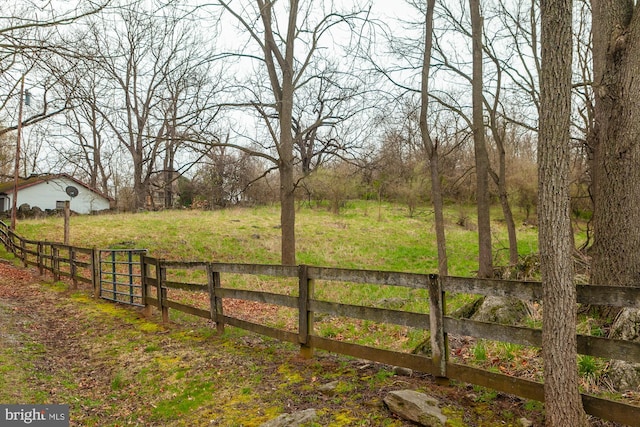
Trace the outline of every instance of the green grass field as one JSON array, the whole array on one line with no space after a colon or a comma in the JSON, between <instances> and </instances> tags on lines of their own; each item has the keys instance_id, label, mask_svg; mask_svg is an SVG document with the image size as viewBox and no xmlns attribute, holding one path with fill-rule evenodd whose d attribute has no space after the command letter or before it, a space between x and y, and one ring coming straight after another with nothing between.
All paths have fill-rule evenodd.
<instances>
[{"instance_id":1,"label":"green grass field","mask_svg":"<svg viewBox=\"0 0 640 427\"><path fill-rule=\"evenodd\" d=\"M70 242L73 246L104 248L145 248L151 256L168 260L269 264L278 264L280 259L279 210L277 206L209 211L182 210L94 216L75 216L71 218ZM437 273L437 254L432 212L426 207L410 217L407 209L398 205L358 201L349 203L338 216L323 208L300 207L297 213L297 259L300 264L329 267L428 273ZM318 281L315 286L315 297L322 300L427 313L429 309L427 290L398 287ZM325 337L352 340L358 343L403 351L411 351L428 337L426 331L390 325L376 325L330 317L316 321L316 332ZM477 266L477 234L474 225L474 207L451 206L446 212L449 266L450 275L473 276ZM225 275L222 286L296 295L298 281L238 275ZM34 240L62 241L63 218L18 221L18 234ZM296 315L290 308L263 307L253 312L270 310L271 315L263 320L270 326L289 329L296 327ZM507 240L505 228L498 208L494 212L493 230L496 264L504 264L508 251L504 244ZM537 229L522 225L518 230L522 257L537 251ZM209 302L206 295L170 290L169 299L207 310ZM168 271L168 279L188 283L207 283L202 271L183 271ZM447 306L450 313L478 296L457 294L447 296ZM363 334L362 330L371 330L372 334Z\"/></svg>"},{"instance_id":2,"label":"green grass field","mask_svg":"<svg viewBox=\"0 0 640 427\"><path fill-rule=\"evenodd\" d=\"M275 206L250 208L238 208L215 211L178 210L93 216L75 216L71 218L70 243L75 246L105 248L132 247L148 249L151 256L172 260L278 264L280 260L279 208ZM300 207L297 213L297 263L317 266L429 273L437 272L437 256L432 211L427 206L409 218L408 209L399 205L356 201L348 203L338 216L323 208ZM450 275L472 276L477 268L477 233L473 225L475 212L473 207L450 206L446 212L446 230ZM19 220L16 232L27 238L63 242L63 218ZM507 255L507 237L500 210L496 208L493 212L493 242L496 265L505 264ZM519 253L523 256L537 252L537 229L530 226L518 226ZM463 227L457 224L462 216L472 219Z\"/></svg>"}]
</instances>

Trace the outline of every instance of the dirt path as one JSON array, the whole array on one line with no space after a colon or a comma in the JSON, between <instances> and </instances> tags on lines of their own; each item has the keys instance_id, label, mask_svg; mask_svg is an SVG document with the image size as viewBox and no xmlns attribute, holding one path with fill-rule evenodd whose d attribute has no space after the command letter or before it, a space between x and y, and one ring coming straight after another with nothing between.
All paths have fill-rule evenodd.
<instances>
[{"instance_id":1,"label":"dirt path","mask_svg":"<svg viewBox=\"0 0 640 427\"><path fill-rule=\"evenodd\" d=\"M381 402L388 391L404 388L423 390L441 399L452 426L517 426L523 416L540 426L542 422L540 406L490 391L469 387L438 387L427 375L394 376L388 367L321 353L312 360L301 360L295 347L230 328L224 336L217 336L209 323L180 318L163 327L154 319L145 319L135 310L92 299L87 290L73 291L62 284L43 283L31 272L0 261L0 403L65 403L71 406L71 426L257 426L279 414L312 407L318 409L320 426L407 426L412 425L393 417ZM319 393L319 385L338 381L338 387L330 394Z\"/></svg>"}]
</instances>

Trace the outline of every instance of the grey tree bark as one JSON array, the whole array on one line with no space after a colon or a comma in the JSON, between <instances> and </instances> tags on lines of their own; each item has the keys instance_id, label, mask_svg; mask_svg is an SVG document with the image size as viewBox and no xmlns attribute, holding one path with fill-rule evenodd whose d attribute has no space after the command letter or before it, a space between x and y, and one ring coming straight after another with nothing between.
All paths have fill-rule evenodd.
<instances>
[{"instance_id":1,"label":"grey tree bark","mask_svg":"<svg viewBox=\"0 0 640 427\"><path fill-rule=\"evenodd\" d=\"M587 419L583 409L578 387L576 327L576 291L574 282L572 231L570 221L570 196L569 191L571 90L572 62L572 0L546 0L541 2L542 42L542 64L540 78L541 108L538 151L539 183L539 200L538 205L540 258L543 292L543 321L542 342L544 366L544 389L547 426L588 426Z\"/></svg>"},{"instance_id":2,"label":"grey tree bark","mask_svg":"<svg viewBox=\"0 0 640 427\"><path fill-rule=\"evenodd\" d=\"M637 286L640 273L640 211L640 128L638 98L640 94L640 82L637 77L637 71L640 67L640 12L635 2L628 0L591 0L592 17L594 118L592 131L587 140L590 152L591 186L594 207L593 220L594 239L590 251L592 258L590 283L601 285L622 286ZM637 318L638 309L625 309L621 311L612 307L598 307L601 316L615 320L610 331L613 337L625 336L628 340L640 341L635 324L631 319ZM624 379L623 372L637 372L637 366L630 369L624 362L616 361L611 365L611 376L617 388L636 388L640 381L640 375Z\"/></svg>"},{"instance_id":3,"label":"grey tree bark","mask_svg":"<svg viewBox=\"0 0 640 427\"><path fill-rule=\"evenodd\" d=\"M640 12L631 0L592 0L592 21L595 107L594 105L594 127L588 143L591 150L592 190L594 205L594 242L592 246L592 273L591 282L595 284L623 286L637 286L640 273L640 211L638 207L640 200L640 127L638 98L640 94L640 81L637 77L637 71L640 67Z\"/></svg>"},{"instance_id":4,"label":"grey tree bark","mask_svg":"<svg viewBox=\"0 0 640 427\"><path fill-rule=\"evenodd\" d=\"M483 30L483 21L480 11L480 0L469 0L471 16L472 30L473 73L472 86L473 131L476 172L476 200L477 204L479 252L478 261L478 276L482 278L491 277L493 273L490 210L489 171L490 167L488 153L486 148L483 109L483 42L482 38Z\"/></svg>"},{"instance_id":5,"label":"grey tree bark","mask_svg":"<svg viewBox=\"0 0 640 427\"><path fill-rule=\"evenodd\" d=\"M428 122L429 84L429 78L431 58L431 54L433 42L433 17L435 6L435 0L427 0L427 7L425 17L425 42L421 78L421 97L420 120L420 128L422 141L429 158L429 165L431 176L431 197L434 210L436 235L438 254L438 271L440 275L448 275L448 264L447 260L445 226L443 211L443 200L440 179L440 171L438 146L432 139L430 135Z\"/></svg>"}]
</instances>

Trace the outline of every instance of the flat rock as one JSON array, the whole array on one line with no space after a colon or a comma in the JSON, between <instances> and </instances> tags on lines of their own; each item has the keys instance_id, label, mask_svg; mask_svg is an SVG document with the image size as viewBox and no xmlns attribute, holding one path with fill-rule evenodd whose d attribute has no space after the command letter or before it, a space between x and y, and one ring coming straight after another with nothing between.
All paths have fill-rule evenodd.
<instances>
[{"instance_id":1,"label":"flat rock","mask_svg":"<svg viewBox=\"0 0 640 427\"><path fill-rule=\"evenodd\" d=\"M323 394L326 395L331 395L335 394L335 391L339 383L340 382L336 380L322 385L317 389Z\"/></svg>"},{"instance_id":2,"label":"flat rock","mask_svg":"<svg viewBox=\"0 0 640 427\"><path fill-rule=\"evenodd\" d=\"M444 427L447 419L442 413L439 407L439 401L436 399L423 393L417 392L413 390L400 390L391 392L384 398L384 402L391 411L402 418L427 427Z\"/></svg>"},{"instance_id":3,"label":"flat rock","mask_svg":"<svg viewBox=\"0 0 640 427\"><path fill-rule=\"evenodd\" d=\"M287 414L283 414L274 419L266 422L260 425L260 427L297 427L304 423L308 423L313 421L316 417L316 410L312 408L304 410L293 413Z\"/></svg>"}]
</instances>

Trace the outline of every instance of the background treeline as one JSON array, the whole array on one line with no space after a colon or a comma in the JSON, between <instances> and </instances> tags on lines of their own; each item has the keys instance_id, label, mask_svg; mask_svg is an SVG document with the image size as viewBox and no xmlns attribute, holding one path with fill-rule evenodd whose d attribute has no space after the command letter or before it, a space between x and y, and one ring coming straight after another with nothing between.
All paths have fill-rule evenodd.
<instances>
[{"instance_id":1,"label":"background treeline","mask_svg":"<svg viewBox=\"0 0 640 427\"><path fill-rule=\"evenodd\" d=\"M259 43L270 30L260 19L260 2L216 2L207 6L158 2L127 2L81 3L48 9L28 1L3 6L4 58L1 75L6 87L1 120L0 173L8 179L13 175L18 106L29 98L24 108L20 174L67 172L117 199L120 210L186 207L210 208L279 201L281 164L286 156L280 146L281 116L272 99L281 86L268 84L274 69ZM345 198L362 197L399 201L413 208L430 200L429 156L419 134L420 82L424 4L409 1L393 8L355 1L341 6L330 2L298 5L298 35L294 60L296 75L291 116L291 152L296 199L328 201L335 207ZM536 37L540 11L535 3L483 3L485 67L483 82L484 122L493 175L492 198L498 198L498 180L505 179L510 203L532 212L536 201L536 161L539 52ZM450 201L473 202L477 196L471 103L472 82L470 16L466 4L436 4L431 77L429 128L439 151L443 196ZM580 99L575 113L575 203L585 195L585 153L579 148L586 138L590 88L576 85L575 97ZM274 4L270 20L284 26L291 10ZM588 38L588 26L583 19L575 37ZM576 64L576 82L584 77L586 64ZM284 29L277 29L278 43L285 47ZM19 81L25 75L25 89L21 95Z\"/></svg>"}]
</instances>

